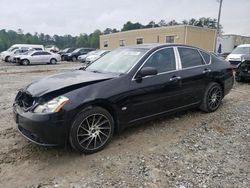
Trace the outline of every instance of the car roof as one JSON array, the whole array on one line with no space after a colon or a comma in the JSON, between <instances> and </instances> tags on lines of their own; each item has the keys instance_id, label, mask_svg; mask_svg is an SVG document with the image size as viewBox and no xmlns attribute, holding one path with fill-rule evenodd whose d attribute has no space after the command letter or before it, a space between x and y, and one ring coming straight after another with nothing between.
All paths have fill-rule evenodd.
<instances>
[{"instance_id":1,"label":"car roof","mask_svg":"<svg viewBox=\"0 0 250 188\"><path fill-rule=\"evenodd\" d=\"M242 44L237 47L250 47L250 44Z\"/></svg>"},{"instance_id":2,"label":"car roof","mask_svg":"<svg viewBox=\"0 0 250 188\"><path fill-rule=\"evenodd\" d=\"M122 48L128 48L143 49L151 50L152 49L164 47L172 47L176 46L185 47L189 47L198 49L203 50L201 49L200 48L188 45L180 44L176 44L164 43L166 44L162 43L143 43L145 44L133 45L132 45L124 47Z\"/></svg>"}]
</instances>

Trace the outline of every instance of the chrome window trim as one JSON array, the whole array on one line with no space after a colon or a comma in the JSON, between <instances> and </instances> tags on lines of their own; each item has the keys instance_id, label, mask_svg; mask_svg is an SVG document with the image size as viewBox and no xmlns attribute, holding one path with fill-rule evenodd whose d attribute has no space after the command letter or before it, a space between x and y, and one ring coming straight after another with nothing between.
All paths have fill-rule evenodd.
<instances>
[{"instance_id":1,"label":"chrome window trim","mask_svg":"<svg viewBox=\"0 0 250 188\"><path fill-rule=\"evenodd\" d=\"M161 50L167 49L168 48L172 48L174 53L175 58L175 62L176 68L175 70L168 71L160 73L158 73L155 75L143 77L143 79L145 78L152 77L164 74L178 71L177 66L178 68L177 61L177 60L174 48L173 46L167 46L169 47L165 47L158 49L149 55L149 57L145 60L144 61L140 67L138 69L132 78L131 81L135 81L136 80L135 77L139 71L144 65L152 55L153 55L157 52Z\"/></svg>"},{"instance_id":2,"label":"chrome window trim","mask_svg":"<svg viewBox=\"0 0 250 188\"><path fill-rule=\"evenodd\" d=\"M176 46L178 55L180 59L179 58L181 65L181 69L179 70L184 70L196 68L201 67L207 66L211 64L211 54L210 57L210 63L208 64L207 65L206 61L204 61L203 57L200 53L199 51L200 49L192 47L182 46ZM197 50L204 62L206 64L194 66L185 68L182 67L182 64L179 52L179 49L177 48L187 48L195 50Z\"/></svg>"},{"instance_id":3,"label":"chrome window trim","mask_svg":"<svg viewBox=\"0 0 250 188\"><path fill-rule=\"evenodd\" d=\"M198 50L205 63L205 64L210 65L211 63L211 55L208 53L202 50ZM201 53L201 52L206 53L208 56L209 54L210 60L209 58L209 63L206 62L202 54Z\"/></svg>"}]
</instances>

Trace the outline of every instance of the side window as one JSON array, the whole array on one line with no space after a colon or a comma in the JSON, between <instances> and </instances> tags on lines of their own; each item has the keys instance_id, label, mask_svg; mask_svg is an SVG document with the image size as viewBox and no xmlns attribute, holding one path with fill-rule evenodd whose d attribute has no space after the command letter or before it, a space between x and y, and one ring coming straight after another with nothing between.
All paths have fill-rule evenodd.
<instances>
[{"instance_id":1,"label":"side window","mask_svg":"<svg viewBox=\"0 0 250 188\"><path fill-rule=\"evenodd\" d=\"M166 72L169 71L176 70L176 65L174 52L172 48L167 48L158 51L151 56L144 65L143 67L155 67L157 69L158 73Z\"/></svg>"},{"instance_id":2,"label":"side window","mask_svg":"<svg viewBox=\"0 0 250 188\"><path fill-rule=\"evenodd\" d=\"M40 52L36 52L32 54L32 56L36 56L41 55Z\"/></svg>"},{"instance_id":3,"label":"side window","mask_svg":"<svg viewBox=\"0 0 250 188\"><path fill-rule=\"evenodd\" d=\"M203 51L200 51L200 52L204 59L207 65L208 64L210 63L211 56L207 53Z\"/></svg>"},{"instance_id":4,"label":"side window","mask_svg":"<svg viewBox=\"0 0 250 188\"><path fill-rule=\"evenodd\" d=\"M204 64L204 62L201 56L198 51L199 50L189 48L179 47L178 50L180 55L182 66L182 68L186 68L202 65Z\"/></svg>"},{"instance_id":5,"label":"side window","mask_svg":"<svg viewBox=\"0 0 250 188\"><path fill-rule=\"evenodd\" d=\"M48 52L40 52L44 54L42 55L52 55Z\"/></svg>"}]
</instances>

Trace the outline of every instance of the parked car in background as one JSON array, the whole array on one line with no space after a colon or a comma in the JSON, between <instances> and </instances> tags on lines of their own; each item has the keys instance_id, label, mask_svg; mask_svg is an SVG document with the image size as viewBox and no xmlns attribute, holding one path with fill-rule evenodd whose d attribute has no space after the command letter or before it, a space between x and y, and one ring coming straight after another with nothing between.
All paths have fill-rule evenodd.
<instances>
[{"instance_id":1,"label":"parked car in background","mask_svg":"<svg viewBox=\"0 0 250 188\"><path fill-rule=\"evenodd\" d=\"M64 61L65 57L65 54L71 53L77 48L66 48L63 50L58 52L59 55L60 53L62 61Z\"/></svg>"},{"instance_id":2,"label":"parked car in background","mask_svg":"<svg viewBox=\"0 0 250 188\"><path fill-rule=\"evenodd\" d=\"M83 64L86 60L86 56L87 57L97 52L95 51L90 51L90 52L84 55L82 55L78 56L78 61L82 62Z\"/></svg>"},{"instance_id":3,"label":"parked car in background","mask_svg":"<svg viewBox=\"0 0 250 188\"><path fill-rule=\"evenodd\" d=\"M52 64L56 64L57 62L61 61L61 59L60 55L55 53L44 51L29 51L23 54L19 55L18 55L14 57L14 62L15 62L21 65L39 64L48 63Z\"/></svg>"},{"instance_id":4,"label":"parked car in background","mask_svg":"<svg viewBox=\"0 0 250 188\"><path fill-rule=\"evenodd\" d=\"M94 51L96 52L92 54L87 56L86 59L86 63L89 64L95 61L100 58L106 54L110 52L111 51L103 50L96 50L98 51Z\"/></svg>"},{"instance_id":5,"label":"parked car in background","mask_svg":"<svg viewBox=\"0 0 250 188\"><path fill-rule=\"evenodd\" d=\"M248 56L250 57L250 44L243 44L238 46L227 56L226 60L228 61L235 67L240 63L242 62L242 57L245 56L245 57Z\"/></svg>"},{"instance_id":6,"label":"parked car in background","mask_svg":"<svg viewBox=\"0 0 250 188\"><path fill-rule=\"evenodd\" d=\"M229 63L201 49L185 45L163 44L145 44L141 45L129 46L114 50L91 64L85 70L77 70L46 77L38 81L33 82L19 91L15 99L13 106L14 118L20 133L29 140L37 144L48 146L66 145L68 140L72 147L79 152L88 154L96 152L102 149L110 142L115 131L119 132L128 126L137 123L191 108L199 108L206 112L213 112L218 109L225 95L229 93L233 85L234 81L233 71Z\"/></svg>"},{"instance_id":7,"label":"parked car in background","mask_svg":"<svg viewBox=\"0 0 250 188\"><path fill-rule=\"evenodd\" d=\"M235 71L235 80L239 82L246 81L250 81L250 56L242 56L242 62L238 64L238 65Z\"/></svg>"},{"instance_id":8,"label":"parked car in background","mask_svg":"<svg viewBox=\"0 0 250 188\"><path fill-rule=\"evenodd\" d=\"M3 61L8 62L11 55L13 55L13 52L18 49L23 50L27 50L31 48L39 50L42 49L40 50L45 50L44 46L43 45L27 44L17 44L13 45L8 49L5 51L1 52L0 56Z\"/></svg>"},{"instance_id":9,"label":"parked car in background","mask_svg":"<svg viewBox=\"0 0 250 188\"><path fill-rule=\"evenodd\" d=\"M88 53L91 51L96 50L92 48L78 48L76 49L72 52L70 53L66 53L64 57L64 60L71 61L75 62L77 60L78 56L87 54Z\"/></svg>"},{"instance_id":10,"label":"parked car in background","mask_svg":"<svg viewBox=\"0 0 250 188\"><path fill-rule=\"evenodd\" d=\"M17 49L15 50L11 53L9 57L8 62L13 62L14 64L14 58L15 56L23 54L29 51L31 49Z\"/></svg>"},{"instance_id":11,"label":"parked car in background","mask_svg":"<svg viewBox=\"0 0 250 188\"><path fill-rule=\"evenodd\" d=\"M47 45L49 46L45 46L45 50L51 52L56 53L60 51L58 47L54 45Z\"/></svg>"}]
</instances>

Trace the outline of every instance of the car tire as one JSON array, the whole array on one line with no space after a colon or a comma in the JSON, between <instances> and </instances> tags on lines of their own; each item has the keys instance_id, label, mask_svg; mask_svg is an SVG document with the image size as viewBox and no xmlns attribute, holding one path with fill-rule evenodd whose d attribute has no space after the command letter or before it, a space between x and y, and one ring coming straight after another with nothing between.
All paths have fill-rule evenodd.
<instances>
[{"instance_id":1,"label":"car tire","mask_svg":"<svg viewBox=\"0 0 250 188\"><path fill-rule=\"evenodd\" d=\"M50 61L50 64L56 64L57 62L58 61L54 58L53 57Z\"/></svg>"},{"instance_id":2,"label":"car tire","mask_svg":"<svg viewBox=\"0 0 250 188\"><path fill-rule=\"evenodd\" d=\"M207 112L212 112L216 111L219 107L222 101L223 97L223 91L221 86L217 83L214 82L209 84L204 94L200 108L202 111Z\"/></svg>"},{"instance_id":3,"label":"car tire","mask_svg":"<svg viewBox=\"0 0 250 188\"><path fill-rule=\"evenodd\" d=\"M97 152L101 150L111 141L114 131L114 122L113 118L109 112L103 108L99 107L90 107L92 108L87 108L79 113L78 114L75 118L72 124L69 137L70 143L72 147L73 148L78 152L86 154L91 154Z\"/></svg>"},{"instance_id":4,"label":"car tire","mask_svg":"<svg viewBox=\"0 0 250 188\"><path fill-rule=\"evenodd\" d=\"M244 80L244 78L239 75L235 75L235 80L238 82L243 82Z\"/></svg>"},{"instance_id":5,"label":"car tire","mask_svg":"<svg viewBox=\"0 0 250 188\"><path fill-rule=\"evenodd\" d=\"M25 65L26 66L30 64L30 61L27 59L25 59L21 61L21 65Z\"/></svg>"},{"instance_id":6,"label":"car tire","mask_svg":"<svg viewBox=\"0 0 250 188\"><path fill-rule=\"evenodd\" d=\"M77 59L74 55L72 58L73 63L74 62L78 61L77 60Z\"/></svg>"},{"instance_id":7,"label":"car tire","mask_svg":"<svg viewBox=\"0 0 250 188\"><path fill-rule=\"evenodd\" d=\"M5 58L5 62L9 62L10 56L6 56Z\"/></svg>"}]
</instances>

